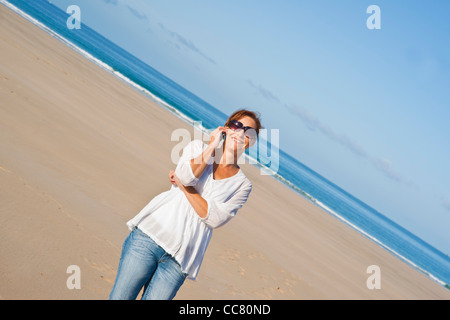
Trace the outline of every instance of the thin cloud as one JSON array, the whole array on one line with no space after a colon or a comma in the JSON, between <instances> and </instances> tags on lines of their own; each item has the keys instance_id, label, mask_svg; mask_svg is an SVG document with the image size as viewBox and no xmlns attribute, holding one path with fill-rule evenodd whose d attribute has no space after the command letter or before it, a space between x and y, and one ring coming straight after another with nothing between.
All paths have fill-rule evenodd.
<instances>
[{"instance_id":1,"label":"thin cloud","mask_svg":"<svg viewBox=\"0 0 450 320\"><path fill-rule=\"evenodd\" d=\"M345 135L334 132L330 127L324 124L318 119L309 113L308 111L301 107L284 104L288 111L295 115L302 120L311 131L319 131L332 140L336 142L345 147L355 154L362 157L368 157L368 153L364 149L363 147Z\"/></svg>"},{"instance_id":2,"label":"thin cloud","mask_svg":"<svg viewBox=\"0 0 450 320\"><path fill-rule=\"evenodd\" d=\"M171 30L167 28L164 24L160 23L158 24L162 30L166 32L175 40L180 44L192 51L198 54L214 65L217 65L217 62L202 52L191 40L187 39L183 36L178 33Z\"/></svg>"},{"instance_id":3,"label":"thin cloud","mask_svg":"<svg viewBox=\"0 0 450 320\"><path fill-rule=\"evenodd\" d=\"M108 4L117 5L118 4L118 0L103 0L104 2Z\"/></svg>"},{"instance_id":4,"label":"thin cloud","mask_svg":"<svg viewBox=\"0 0 450 320\"><path fill-rule=\"evenodd\" d=\"M394 169L392 164L390 160L382 158L372 157L370 157L370 159L376 168L383 172L386 176L395 181L417 188L413 183L413 182L403 176Z\"/></svg>"},{"instance_id":5,"label":"thin cloud","mask_svg":"<svg viewBox=\"0 0 450 320\"><path fill-rule=\"evenodd\" d=\"M217 62L202 51L189 39L186 38L180 34L167 28L163 23L159 22L158 24L161 29L168 34L169 34L172 39L175 40L173 43L177 48L184 47L193 52L199 55L211 63L217 66ZM132 15L139 20L147 22L151 22L151 19L144 13L136 9L129 5L126 5L127 8ZM118 0L103 0L106 4L118 5ZM152 28L147 28L147 32L153 33Z\"/></svg>"},{"instance_id":6,"label":"thin cloud","mask_svg":"<svg viewBox=\"0 0 450 320\"><path fill-rule=\"evenodd\" d=\"M442 201L442 205L446 210L450 212L450 198L443 198Z\"/></svg>"},{"instance_id":7,"label":"thin cloud","mask_svg":"<svg viewBox=\"0 0 450 320\"><path fill-rule=\"evenodd\" d=\"M144 14L139 13L138 11L128 5L127 6L128 10L132 13L131 14L140 20L147 21L149 20L147 16Z\"/></svg>"},{"instance_id":8,"label":"thin cloud","mask_svg":"<svg viewBox=\"0 0 450 320\"><path fill-rule=\"evenodd\" d=\"M344 134L338 133L333 130L328 126L312 115L305 109L301 107L285 104L286 109L301 120L311 131L319 131L331 140L339 144L358 156L366 159L371 162L373 166L391 180L411 186L415 185L408 179L395 170L390 160L370 155L361 145L354 141ZM449 207L450 209L450 202Z\"/></svg>"},{"instance_id":9,"label":"thin cloud","mask_svg":"<svg viewBox=\"0 0 450 320\"><path fill-rule=\"evenodd\" d=\"M262 96L268 100L277 101L275 102L280 102L279 98L269 90L265 88L259 84L258 86L253 83L252 80L248 79L247 81L250 85L251 86L259 92Z\"/></svg>"}]
</instances>

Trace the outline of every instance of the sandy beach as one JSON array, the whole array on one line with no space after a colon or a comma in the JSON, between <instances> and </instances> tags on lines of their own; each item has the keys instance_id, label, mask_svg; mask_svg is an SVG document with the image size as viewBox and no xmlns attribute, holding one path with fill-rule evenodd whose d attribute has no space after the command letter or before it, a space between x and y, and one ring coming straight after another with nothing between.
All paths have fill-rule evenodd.
<instances>
[{"instance_id":1,"label":"sandy beach","mask_svg":"<svg viewBox=\"0 0 450 320\"><path fill-rule=\"evenodd\" d=\"M171 141L171 133L178 128L185 128L194 134L194 129L146 97L0 4L0 299L107 299L113 286L123 242L129 231L124 223L139 212L154 196L170 188L168 172L176 167L171 160L171 150L179 141ZM175 299L450 299L450 292L269 176L261 175L257 168L247 164L241 167L253 184L253 191L247 203L230 223L215 231L197 280L186 282ZM370 290L366 284L368 278L367 267L378 265L381 271L381 288ZM81 289L69 289L66 283L69 276L66 269L72 265L80 266Z\"/></svg>"}]
</instances>

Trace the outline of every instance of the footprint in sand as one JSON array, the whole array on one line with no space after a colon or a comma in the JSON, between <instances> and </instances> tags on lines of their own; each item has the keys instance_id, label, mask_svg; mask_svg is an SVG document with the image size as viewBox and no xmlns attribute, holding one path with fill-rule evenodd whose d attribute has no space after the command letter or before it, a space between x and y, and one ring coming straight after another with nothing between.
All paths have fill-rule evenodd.
<instances>
[{"instance_id":1,"label":"footprint in sand","mask_svg":"<svg viewBox=\"0 0 450 320\"><path fill-rule=\"evenodd\" d=\"M228 259L232 261L238 261L240 258L240 251L236 249L231 248L226 251Z\"/></svg>"},{"instance_id":2,"label":"footprint in sand","mask_svg":"<svg viewBox=\"0 0 450 320\"><path fill-rule=\"evenodd\" d=\"M238 271L241 276L244 277L245 275L245 268L244 268L241 266L239 266L239 271Z\"/></svg>"},{"instance_id":3,"label":"footprint in sand","mask_svg":"<svg viewBox=\"0 0 450 320\"><path fill-rule=\"evenodd\" d=\"M87 257L82 257L84 261L88 263L92 268L100 272L100 278L112 284L114 283L114 268L108 264L104 263L101 263L101 265L89 260ZM106 275L108 274L109 276Z\"/></svg>"}]
</instances>

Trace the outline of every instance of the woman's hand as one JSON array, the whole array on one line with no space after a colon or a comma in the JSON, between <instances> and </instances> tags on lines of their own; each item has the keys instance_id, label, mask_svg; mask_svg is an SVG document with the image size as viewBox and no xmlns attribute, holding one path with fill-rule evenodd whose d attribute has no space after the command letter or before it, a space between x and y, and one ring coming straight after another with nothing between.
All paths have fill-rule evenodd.
<instances>
[{"instance_id":1,"label":"woman's hand","mask_svg":"<svg viewBox=\"0 0 450 320\"><path fill-rule=\"evenodd\" d=\"M169 179L172 184L173 185L177 186L181 185L181 184L178 178L175 174L175 170L170 170L169 173Z\"/></svg>"},{"instance_id":2,"label":"woman's hand","mask_svg":"<svg viewBox=\"0 0 450 320\"><path fill-rule=\"evenodd\" d=\"M209 146L213 147L215 149L217 148L222 138L222 134L224 131L225 133L227 128L225 127L219 126L213 131L212 131L210 135Z\"/></svg>"}]
</instances>

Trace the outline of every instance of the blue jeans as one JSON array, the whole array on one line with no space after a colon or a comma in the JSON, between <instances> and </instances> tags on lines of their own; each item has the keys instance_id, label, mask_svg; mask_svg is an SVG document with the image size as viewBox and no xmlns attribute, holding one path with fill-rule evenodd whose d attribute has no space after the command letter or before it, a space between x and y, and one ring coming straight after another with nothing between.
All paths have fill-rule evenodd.
<instances>
[{"instance_id":1,"label":"blue jeans","mask_svg":"<svg viewBox=\"0 0 450 320\"><path fill-rule=\"evenodd\" d=\"M172 300L181 286L184 282L187 275L183 273L178 262L162 248L158 245L147 235L137 228L134 228L127 237L123 245L119 266L115 283L109 298L112 300L134 300L137 296L142 288L145 288L141 299L146 300Z\"/></svg>"}]
</instances>

